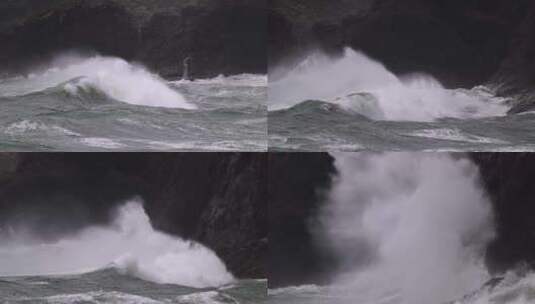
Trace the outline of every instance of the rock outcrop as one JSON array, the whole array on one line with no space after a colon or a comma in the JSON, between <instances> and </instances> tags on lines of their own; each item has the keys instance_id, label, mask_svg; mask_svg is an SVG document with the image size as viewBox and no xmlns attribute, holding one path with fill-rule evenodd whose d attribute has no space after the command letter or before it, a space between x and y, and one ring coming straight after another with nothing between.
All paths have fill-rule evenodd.
<instances>
[{"instance_id":1,"label":"rock outcrop","mask_svg":"<svg viewBox=\"0 0 535 304\"><path fill-rule=\"evenodd\" d=\"M264 0L244 0L228 2L199 0L185 1L154 0L146 1L106 0L55 0L49 1L26 0L22 1L8 1L0 4L0 45L0 62L3 72L24 71L65 51L94 52L140 62L165 77L180 77L183 72L183 59L191 57L190 73L195 77L212 77L219 74L266 73L266 63L267 19Z\"/></svg>"},{"instance_id":2,"label":"rock outcrop","mask_svg":"<svg viewBox=\"0 0 535 304\"><path fill-rule=\"evenodd\" d=\"M33 154L3 154L0 158L0 229L9 225L13 229L23 224L25 228L46 238L52 238L81 229L90 224L104 224L110 220L110 212L115 206L136 195L141 196L145 203L145 208L155 228L184 238L196 240L210 247L224 260L230 271L241 278L266 278L265 262L267 251L267 155L258 153L137 153L115 154L37 153Z\"/></svg>"}]
</instances>

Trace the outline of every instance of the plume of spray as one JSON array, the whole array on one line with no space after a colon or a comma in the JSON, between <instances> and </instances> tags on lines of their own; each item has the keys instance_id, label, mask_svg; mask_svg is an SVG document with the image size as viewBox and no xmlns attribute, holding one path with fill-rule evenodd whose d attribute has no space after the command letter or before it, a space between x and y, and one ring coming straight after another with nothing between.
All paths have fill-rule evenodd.
<instances>
[{"instance_id":1,"label":"plume of spray","mask_svg":"<svg viewBox=\"0 0 535 304\"><path fill-rule=\"evenodd\" d=\"M63 238L53 243L46 243L26 235L13 236L8 240L0 240L0 276L35 275L66 274L83 273L109 267L115 267L120 273L159 283L172 284L202 288L219 286L230 283L234 280L224 264L211 250L200 244L190 241L186 241L154 230L139 200L132 200L120 207L111 225L104 227L90 227L73 236Z\"/></svg>"},{"instance_id":2,"label":"plume of spray","mask_svg":"<svg viewBox=\"0 0 535 304\"><path fill-rule=\"evenodd\" d=\"M466 90L447 90L439 82L429 75L415 74L401 78L388 71L382 64L371 59L359 52L346 48L342 57L332 58L320 52L314 52L293 69L284 73L275 68L271 69L270 74L283 74L282 78L270 80L269 93L269 110L277 110L290 107L307 100L317 100L334 103L349 111L356 112L375 120L432 121L443 117L466 118L505 115L508 109L501 98L496 98L489 92L480 87L470 91Z\"/></svg>"},{"instance_id":3,"label":"plume of spray","mask_svg":"<svg viewBox=\"0 0 535 304\"><path fill-rule=\"evenodd\" d=\"M21 95L41 91L64 83L64 89L68 94L76 95L82 90L98 90L109 97L122 102L138 105L190 109L196 109L195 105L190 103L179 93L168 86L163 79L141 66L129 63L121 58L99 56L85 57L73 55L63 55L55 59L44 72L37 72L29 75L24 80L17 79L10 88L2 89L4 95Z\"/></svg>"},{"instance_id":4,"label":"plume of spray","mask_svg":"<svg viewBox=\"0 0 535 304\"><path fill-rule=\"evenodd\" d=\"M336 154L336 166L340 173L330 194L330 203L322 213L321 221L325 229L320 238L330 244L338 255L346 271L339 274L333 286L343 286L342 290L349 290L353 303L388 303L421 304L442 303L456 299L481 287L489 277L482 258L485 246L494 235L491 207L478 181L478 171L472 163L465 159L455 159L449 155L392 153L388 154ZM364 259L359 256L362 252L369 256Z\"/></svg>"}]
</instances>

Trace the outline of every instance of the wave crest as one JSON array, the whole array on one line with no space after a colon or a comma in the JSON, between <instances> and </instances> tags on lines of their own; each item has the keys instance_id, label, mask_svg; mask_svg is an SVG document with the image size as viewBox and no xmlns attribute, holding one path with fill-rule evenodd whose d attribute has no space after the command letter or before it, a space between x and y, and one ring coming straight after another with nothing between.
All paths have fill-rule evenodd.
<instances>
[{"instance_id":1,"label":"wave crest","mask_svg":"<svg viewBox=\"0 0 535 304\"><path fill-rule=\"evenodd\" d=\"M154 230L140 202L134 200L126 204L119 209L112 225L108 227L91 227L74 236L62 239L53 244L28 239L28 237L12 236L15 241L4 241L0 251L0 275L6 276L21 275L39 275L85 273L99 269L117 268L119 273L162 284L174 284L199 288L220 286L233 282L234 278L227 270L224 264L213 251L202 245L191 241L186 241Z\"/></svg>"},{"instance_id":2,"label":"wave crest","mask_svg":"<svg viewBox=\"0 0 535 304\"><path fill-rule=\"evenodd\" d=\"M320 53L315 53L303 60L302 63L281 78L270 82L269 91L269 110L277 110L290 107L305 100L320 100L345 106L351 103L351 108L372 119L379 120L420 121L433 121L437 119L449 117L454 118L472 118L505 115L509 107L505 104L503 99L494 96L480 87L472 90L450 90L443 87L437 80L430 76L421 74L417 74L401 78L388 71L383 65L370 59L363 54L347 48L342 58L332 58ZM374 98L362 98L355 100L360 95L368 95Z\"/></svg>"},{"instance_id":3,"label":"wave crest","mask_svg":"<svg viewBox=\"0 0 535 304\"><path fill-rule=\"evenodd\" d=\"M197 109L195 105L185 100L183 96L169 87L163 79L142 67L114 57L95 56L90 58L58 58L45 72L33 74L24 79L14 79L1 85L4 96L18 96L41 91L63 84L64 91L72 95L76 95L93 90L101 92L110 98L123 102L136 105L162 107L190 109Z\"/></svg>"}]
</instances>

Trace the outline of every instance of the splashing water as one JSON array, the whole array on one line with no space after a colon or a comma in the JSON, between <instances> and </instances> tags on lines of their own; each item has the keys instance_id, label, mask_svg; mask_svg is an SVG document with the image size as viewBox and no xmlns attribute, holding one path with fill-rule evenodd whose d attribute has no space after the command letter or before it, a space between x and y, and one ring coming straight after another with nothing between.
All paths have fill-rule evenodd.
<instances>
[{"instance_id":1,"label":"splashing water","mask_svg":"<svg viewBox=\"0 0 535 304\"><path fill-rule=\"evenodd\" d=\"M229 273L221 260L209 249L200 244L173 237L154 230L139 201L131 201L120 208L114 221L109 227L91 227L74 236L65 238L53 243L44 243L27 236L16 236L8 240L0 240L0 276L67 274L87 272L106 267L115 267L123 274L162 284L175 284L200 288L220 286L234 281L233 276Z\"/></svg>"},{"instance_id":2,"label":"splashing water","mask_svg":"<svg viewBox=\"0 0 535 304\"><path fill-rule=\"evenodd\" d=\"M390 72L381 64L347 47L342 58L332 58L320 53L314 53L301 62L297 67L278 80L270 81L269 94L269 110L277 110L291 107L308 100L319 100L336 104L346 110L359 113L372 119L381 120L416 121L433 121L440 118L450 117L457 118L473 118L505 115L508 109L503 99L488 95L477 95L470 91L464 90L447 90L438 81L427 75L412 75L408 77L400 78ZM273 73L278 73L275 68Z\"/></svg>"},{"instance_id":3,"label":"splashing water","mask_svg":"<svg viewBox=\"0 0 535 304\"><path fill-rule=\"evenodd\" d=\"M196 109L195 105L187 102L182 95L168 87L164 80L142 67L127 62L121 59L112 57L95 56L90 58L72 57L60 57L54 61L49 69L42 73L31 74L21 82L19 78L11 89L3 83L2 96L16 96L36 92L68 82L64 86L65 91L72 95L77 95L80 91L97 90L114 99L123 102L138 105L173 108Z\"/></svg>"},{"instance_id":4,"label":"splashing water","mask_svg":"<svg viewBox=\"0 0 535 304\"><path fill-rule=\"evenodd\" d=\"M379 155L359 154L336 154L336 165L340 174L330 195L331 204L325 209L321 221L326 228L319 238L333 247L346 271L340 273L332 288L337 289L337 294L345 294L348 303L374 303L419 304L442 303L456 299L479 288L488 280L489 276L482 262L485 245L493 237L492 214L484 192L479 186L477 169L469 161L442 155L392 153Z\"/></svg>"}]
</instances>

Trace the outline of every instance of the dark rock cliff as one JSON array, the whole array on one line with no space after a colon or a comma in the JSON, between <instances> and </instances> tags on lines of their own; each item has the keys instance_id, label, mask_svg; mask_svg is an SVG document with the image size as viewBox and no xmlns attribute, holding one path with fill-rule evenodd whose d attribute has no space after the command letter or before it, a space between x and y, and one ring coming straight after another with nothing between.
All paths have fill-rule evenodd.
<instances>
[{"instance_id":1,"label":"dark rock cliff","mask_svg":"<svg viewBox=\"0 0 535 304\"><path fill-rule=\"evenodd\" d=\"M271 65L279 64L284 57L295 57L309 48L319 48L333 55L339 54L342 47L347 46L360 50L383 63L396 74L423 72L432 74L446 85L452 87L469 87L487 82L500 70L503 78L525 70L534 71L526 64L534 61L529 50L533 43L531 11L535 12L531 1L485 0L405 0L332 1L320 0L306 1L306 5L300 0L271 0L273 8L269 12L270 25L269 29L270 41L269 56ZM523 73L519 77L527 80ZM513 58L519 59L513 64Z\"/></svg>"},{"instance_id":2,"label":"dark rock cliff","mask_svg":"<svg viewBox=\"0 0 535 304\"><path fill-rule=\"evenodd\" d=\"M495 241L490 245L487 251L487 263L491 270L499 272L509 269L519 263L524 263L535 267L535 161L535 155L528 153L475 153L470 156L480 168L482 180L493 204L497 234Z\"/></svg>"},{"instance_id":3,"label":"dark rock cliff","mask_svg":"<svg viewBox=\"0 0 535 304\"><path fill-rule=\"evenodd\" d=\"M321 205L324 201L324 191L329 190L332 175L336 173L334 165L334 160L329 154L319 153L271 153L269 156L268 177L269 227L269 241L268 274L270 288L287 285L293 285L311 283L320 283L326 281L334 263L333 255L325 248L321 248L321 243L316 241L311 232L312 223L310 222Z\"/></svg>"},{"instance_id":4,"label":"dark rock cliff","mask_svg":"<svg viewBox=\"0 0 535 304\"><path fill-rule=\"evenodd\" d=\"M114 206L135 195L142 197L153 226L162 231L201 242L211 248L224 260L230 271L239 277L254 278L266 278L265 264L267 251L267 155L259 153L178 153L78 154L72 153L60 154L37 153L33 154L1 154L0 159L0 225L15 227L20 224L45 238L53 238L66 233L71 233L90 224L107 223Z\"/></svg>"},{"instance_id":5,"label":"dark rock cliff","mask_svg":"<svg viewBox=\"0 0 535 304\"><path fill-rule=\"evenodd\" d=\"M96 52L104 55L115 56L142 63L165 77L178 77L182 75L183 60L188 57L192 58L190 70L194 77L211 77L220 74L255 73L266 73L267 17L265 11L265 0L242 0L225 3L221 1L205 0L176 1L168 0L133 1L119 0L24 0L22 1L5 1L0 4L0 53L0 65L5 72L23 71L35 64L41 63L64 51Z\"/></svg>"}]
</instances>

